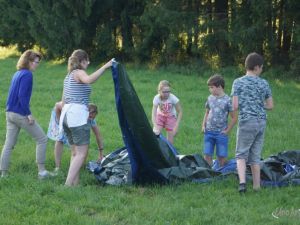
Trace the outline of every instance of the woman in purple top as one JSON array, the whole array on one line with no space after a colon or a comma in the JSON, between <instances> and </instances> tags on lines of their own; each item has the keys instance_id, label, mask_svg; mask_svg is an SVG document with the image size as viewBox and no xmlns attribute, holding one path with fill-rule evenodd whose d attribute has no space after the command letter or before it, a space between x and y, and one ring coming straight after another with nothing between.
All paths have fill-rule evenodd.
<instances>
[{"instance_id":1,"label":"woman in purple top","mask_svg":"<svg viewBox=\"0 0 300 225\"><path fill-rule=\"evenodd\" d=\"M7 99L6 108L6 139L2 151L0 163L1 177L7 176L8 172L9 164L11 152L16 144L21 127L23 129L33 137L36 142L36 162L38 166L38 177L42 179L53 175L45 169L45 161L46 153L47 137L41 127L35 120L30 111L30 102L32 91L33 78L32 72L35 71L38 66L41 59L41 54L32 50L26 50L21 56L17 64L17 70L12 79Z\"/></svg>"}]
</instances>

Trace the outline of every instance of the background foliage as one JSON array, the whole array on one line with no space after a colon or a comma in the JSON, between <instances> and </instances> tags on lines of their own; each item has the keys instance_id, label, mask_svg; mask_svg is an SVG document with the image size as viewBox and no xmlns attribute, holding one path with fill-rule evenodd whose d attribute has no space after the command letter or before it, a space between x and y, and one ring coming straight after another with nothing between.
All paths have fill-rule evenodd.
<instances>
[{"instance_id":1,"label":"background foliage","mask_svg":"<svg viewBox=\"0 0 300 225\"><path fill-rule=\"evenodd\" d=\"M248 53L255 51L264 55L266 59L266 66L280 66L291 71L296 77L300 70L300 3L296 0L171 0L61 0L0 0L0 45L5 46L17 44L20 51L36 46L42 49L48 58L67 58L74 49L79 48L85 49L94 58L102 60L112 57L116 57L121 61L147 62L161 65L178 64L184 65L194 63L211 67L240 64Z\"/></svg>"}]
</instances>

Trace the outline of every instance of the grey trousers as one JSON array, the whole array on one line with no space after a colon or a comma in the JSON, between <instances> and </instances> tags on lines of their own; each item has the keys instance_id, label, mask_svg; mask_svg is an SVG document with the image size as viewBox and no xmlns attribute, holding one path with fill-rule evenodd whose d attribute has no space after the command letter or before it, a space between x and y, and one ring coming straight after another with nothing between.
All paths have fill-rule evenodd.
<instances>
[{"instance_id":1,"label":"grey trousers","mask_svg":"<svg viewBox=\"0 0 300 225\"><path fill-rule=\"evenodd\" d=\"M36 162L39 164L44 164L46 157L46 148L48 139L44 132L38 123L35 120L34 124L30 125L27 117L16 113L10 112L6 112L6 138L4 146L2 150L1 158L0 163L0 171L8 171L11 153L13 149L16 144L19 133L21 128L31 135L36 142Z\"/></svg>"}]
</instances>

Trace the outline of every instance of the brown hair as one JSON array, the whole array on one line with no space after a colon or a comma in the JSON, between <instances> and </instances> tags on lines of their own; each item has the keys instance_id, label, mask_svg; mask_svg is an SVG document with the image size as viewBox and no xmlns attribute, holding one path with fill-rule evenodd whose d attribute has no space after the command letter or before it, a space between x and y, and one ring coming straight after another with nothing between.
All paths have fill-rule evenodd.
<instances>
[{"instance_id":1,"label":"brown hair","mask_svg":"<svg viewBox=\"0 0 300 225\"><path fill-rule=\"evenodd\" d=\"M89 103L88 108L90 113L91 112L96 112L94 113L98 114L98 107L93 103Z\"/></svg>"},{"instance_id":2,"label":"brown hair","mask_svg":"<svg viewBox=\"0 0 300 225\"><path fill-rule=\"evenodd\" d=\"M209 86L213 86L217 87L221 86L224 90L225 86L225 82L224 78L220 75L218 74L216 74L212 76L208 79L207 84Z\"/></svg>"},{"instance_id":3,"label":"brown hair","mask_svg":"<svg viewBox=\"0 0 300 225\"><path fill-rule=\"evenodd\" d=\"M168 86L166 87L171 87L170 83L168 82L170 81L164 80L163 80L159 82L157 90L159 91L157 92L161 91L162 87Z\"/></svg>"},{"instance_id":4,"label":"brown hair","mask_svg":"<svg viewBox=\"0 0 300 225\"><path fill-rule=\"evenodd\" d=\"M246 58L245 62L245 66L246 70L254 70L255 66L259 66L260 67L262 66L264 61L262 56L257 53L254 52L249 54L248 55Z\"/></svg>"},{"instance_id":5,"label":"brown hair","mask_svg":"<svg viewBox=\"0 0 300 225\"><path fill-rule=\"evenodd\" d=\"M37 58L39 58L40 61L42 57L40 53L32 50L26 50L20 57L18 61L16 66L17 70L24 69L30 69L30 62L32 62Z\"/></svg>"},{"instance_id":6,"label":"brown hair","mask_svg":"<svg viewBox=\"0 0 300 225\"><path fill-rule=\"evenodd\" d=\"M89 60L89 56L88 55L84 50L80 49L76 50L75 50L69 58L68 61L68 71L69 73L76 69L83 69L81 65L81 62L85 60L87 61Z\"/></svg>"}]
</instances>

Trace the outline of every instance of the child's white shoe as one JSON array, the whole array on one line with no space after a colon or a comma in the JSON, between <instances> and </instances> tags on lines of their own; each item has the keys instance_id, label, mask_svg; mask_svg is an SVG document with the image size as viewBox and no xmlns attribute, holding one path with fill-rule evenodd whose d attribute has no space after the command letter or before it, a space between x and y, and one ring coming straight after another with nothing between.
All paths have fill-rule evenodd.
<instances>
[{"instance_id":1,"label":"child's white shoe","mask_svg":"<svg viewBox=\"0 0 300 225\"><path fill-rule=\"evenodd\" d=\"M55 174L50 172L46 170L44 170L38 173L38 178L42 180L43 179L44 179L55 176Z\"/></svg>"}]
</instances>

